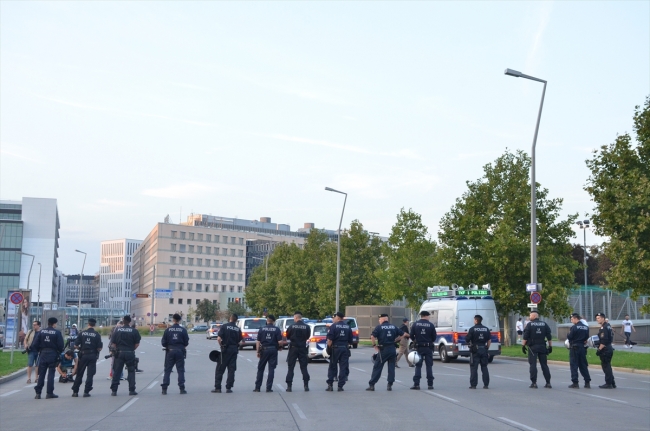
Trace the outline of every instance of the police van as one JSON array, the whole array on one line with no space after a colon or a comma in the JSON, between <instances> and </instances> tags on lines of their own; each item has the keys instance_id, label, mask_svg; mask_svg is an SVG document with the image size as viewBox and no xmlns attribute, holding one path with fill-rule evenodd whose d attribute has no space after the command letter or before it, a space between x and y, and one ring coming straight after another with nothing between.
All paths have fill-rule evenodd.
<instances>
[{"instance_id":1,"label":"police van","mask_svg":"<svg viewBox=\"0 0 650 431\"><path fill-rule=\"evenodd\" d=\"M482 324L490 329L491 337L491 345L488 352L491 363L495 355L501 355L501 336L496 306L492 297L489 284L479 287L471 283L467 289L455 284L451 286L436 286L427 288L427 300L423 303L420 311L427 310L431 315L429 321L435 325L437 333L437 338L435 342L434 356L438 355L442 362L448 362L459 357L469 357L470 351L465 339L468 331L474 324L474 316L478 314L483 317Z\"/></svg>"}]
</instances>

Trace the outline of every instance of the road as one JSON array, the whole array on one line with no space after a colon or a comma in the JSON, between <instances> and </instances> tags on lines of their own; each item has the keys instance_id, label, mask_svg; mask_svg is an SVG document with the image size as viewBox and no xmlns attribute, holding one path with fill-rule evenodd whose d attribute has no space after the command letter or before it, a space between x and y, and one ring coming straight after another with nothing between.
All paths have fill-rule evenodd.
<instances>
[{"instance_id":1,"label":"road","mask_svg":"<svg viewBox=\"0 0 650 431\"><path fill-rule=\"evenodd\" d=\"M551 365L553 389L529 389L527 362L497 358L490 366L491 380L490 389L469 390L469 369L467 360L444 364L434 360L434 390L410 391L413 372L403 361L392 392L386 392L385 371L374 392L366 392L371 369L371 348L361 346L352 351L350 379L343 392L325 392L327 363L317 362L309 364L311 392L304 392L298 367L293 393L285 393L286 351L281 352L273 393L253 393L257 359L251 349L241 351L233 394L211 394L214 383L214 364L208 360L209 351L216 347L216 341L206 340L203 334L191 335L186 364L187 395L179 395L174 372L168 396L161 396L163 354L159 338L144 337L138 352L143 373L137 374L137 396L128 396L128 385L123 381L116 397L111 397L108 379L109 361L100 361L91 398L71 398L71 384L54 383L59 399L48 399L34 400L33 384L26 385L24 377L0 385L0 423L3 431L56 430L121 431L128 428L143 431L187 429L193 430L238 429L323 431L340 430L407 430L428 429L460 431L465 430L521 430L525 431L608 429L650 430L650 375L615 372L618 390L601 390L595 386L604 383L603 372L591 369L593 390L571 390L568 365Z\"/></svg>"}]
</instances>

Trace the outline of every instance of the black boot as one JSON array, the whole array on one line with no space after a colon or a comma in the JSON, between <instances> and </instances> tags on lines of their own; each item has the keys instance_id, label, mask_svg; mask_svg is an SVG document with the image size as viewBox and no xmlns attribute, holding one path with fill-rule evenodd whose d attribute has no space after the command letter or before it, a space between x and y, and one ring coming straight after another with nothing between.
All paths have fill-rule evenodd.
<instances>
[{"instance_id":1,"label":"black boot","mask_svg":"<svg viewBox=\"0 0 650 431\"><path fill-rule=\"evenodd\" d=\"M307 382L305 382L304 385L304 390L305 392L309 391L309 386Z\"/></svg>"},{"instance_id":2,"label":"black boot","mask_svg":"<svg viewBox=\"0 0 650 431\"><path fill-rule=\"evenodd\" d=\"M388 383L387 386L387 391L392 391L392 383Z\"/></svg>"},{"instance_id":3,"label":"black boot","mask_svg":"<svg viewBox=\"0 0 650 431\"><path fill-rule=\"evenodd\" d=\"M409 388L412 390L420 390L420 386L415 384L411 387Z\"/></svg>"},{"instance_id":4,"label":"black boot","mask_svg":"<svg viewBox=\"0 0 650 431\"><path fill-rule=\"evenodd\" d=\"M333 391L333 385L329 384L331 385L328 385L326 391Z\"/></svg>"},{"instance_id":5,"label":"black boot","mask_svg":"<svg viewBox=\"0 0 650 431\"><path fill-rule=\"evenodd\" d=\"M366 391L375 391L375 389L374 385L370 384L368 388L366 388Z\"/></svg>"},{"instance_id":6,"label":"black boot","mask_svg":"<svg viewBox=\"0 0 650 431\"><path fill-rule=\"evenodd\" d=\"M286 392L292 392L292 384L288 383L287 384Z\"/></svg>"},{"instance_id":7,"label":"black boot","mask_svg":"<svg viewBox=\"0 0 650 431\"><path fill-rule=\"evenodd\" d=\"M579 388L579 384L576 382L575 382L568 386L568 388L580 389Z\"/></svg>"}]
</instances>

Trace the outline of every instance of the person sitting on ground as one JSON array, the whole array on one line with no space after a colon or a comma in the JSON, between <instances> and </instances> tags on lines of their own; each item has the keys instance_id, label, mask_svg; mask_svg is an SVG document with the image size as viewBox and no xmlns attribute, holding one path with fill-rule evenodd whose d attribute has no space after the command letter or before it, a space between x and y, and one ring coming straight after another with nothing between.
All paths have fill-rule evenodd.
<instances>
[{"instance_id":1,"label":"person sitting on ground","mask_svg":"<svg viewBox=\"0 0 650 431\"><path fill-rule=\"evenodd\" d=\"M61 354L61 359L59 364L57 367L57 371L60 375L59 382L64 383L73 381L73 376L76 374L78 361L77 355L75 354L73 350L68 350Z\"/></svg>"}]
</instances>

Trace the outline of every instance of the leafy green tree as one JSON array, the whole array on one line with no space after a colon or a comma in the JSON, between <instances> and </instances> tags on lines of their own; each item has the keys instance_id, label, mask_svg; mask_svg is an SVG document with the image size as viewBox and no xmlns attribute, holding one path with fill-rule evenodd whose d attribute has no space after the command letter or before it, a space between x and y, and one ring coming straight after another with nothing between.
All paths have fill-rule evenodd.
<instances>
[{"instance_id":1,"label":"leafy green tree","mask_svg":"<svg viewBox=\"0 0 650 431\"><path fill-rule=\"evenodd\" d=\"M230 302L227 308L229 312L228 317L232 314L237 314L238 316L242 316L246 315L246 308L239 302Z\"/></svg>"},{"instance_id":2,"label":"leafy green tree","mask_svg":"<svg viewBox=\"0 0 650 431\"><path fill-rule=\"evenodd\" d=\"M591 175L585 188L590 194L596 205L595 211L592 217L597 234L608 237L609 241L605 245L605 251L613 265L605 275L610 288L623 292L630 289L633 300L642 295L650 295L650 207L650 96L643 107L636 106L634 118L634 129L636 133L636 145L628 133L620 136L611 144L602 146L586 164L591 171ZM650 312L650 304L646 304L644 313Z\"/></svg>"},{"instance_id":3,"label":"leafy green tree","mask_svg":"<svg viewBox=\"0 0 650 431\"><path fill-rule=\"evenodd\" d=\"M426 298L426 288L433 285L433 273L434 257L436 253L436 244L430 238L427 227L422 223L421 216L410 209L406 211L402 208L397 217L397 222L392 228L388 241L383 246L383 255L385 260L386 270L380 273L382 284L382 296L387 301L400 300L405 298L410 306L417 309Z\"/></svg>"},{"instance_id":4,"label":"leafy green tree","mask_svg":"<svg viewBox=\"0 0 650 431\"><path fill-rule=\"evenodd\" d=\"M216 304L211 301L207 299L205 299L198 304L197 304L195 312L197 318L202 321L208 322L215 321L217 317L219 309L219 305L217 302Z\"/></svg>"},{"instance_id":5,"label":"leafy green tree","mask_svg":"<svg viewBox=\"0 0 650 431\"><path fill-rule=\"evenodd\" d=\"M435 271L436 284L447 285L454 283L465 286L471 283L482 285L490 282L499 313L504 316L512 312L526 313L529 296L524 287L530 278L530 187L529 180L530 158L520 150L515 154L508 151L494 162L484 167L485 175L474 182L467 181L467 190L440 222L439 243ZM543 284L543 300L539 307L541 315L567 316L571 311L567 301L569 292L574 285L574 272L578 265L571 257L572 246L569 241L574 235L571 226L577 216L572 216L560 221L562 199L549 199L548 190L537 186L537 208L538 226L537 230L538 282Z\"/></svg>"}]
</instances>

